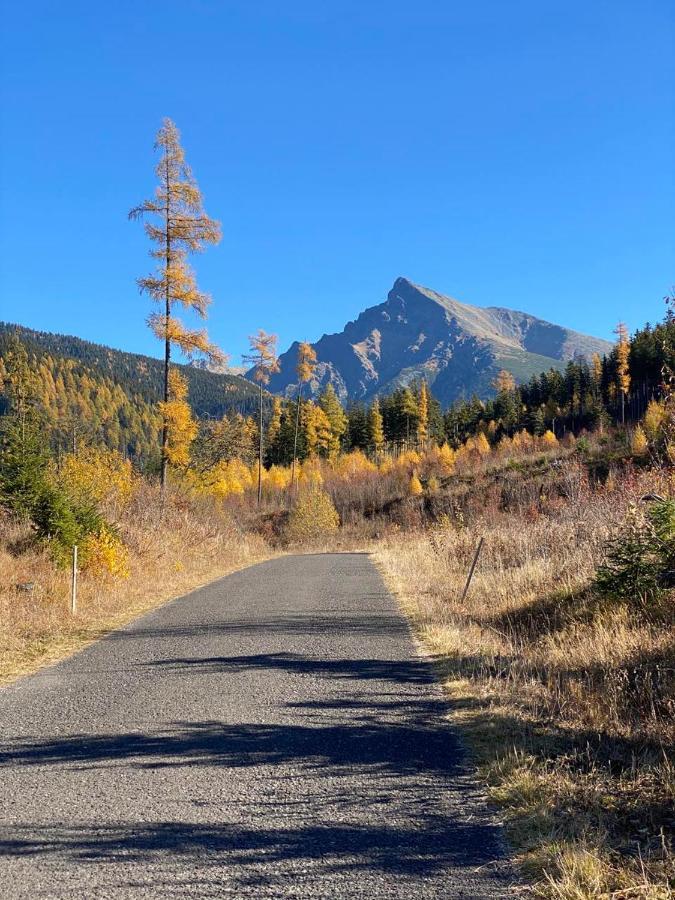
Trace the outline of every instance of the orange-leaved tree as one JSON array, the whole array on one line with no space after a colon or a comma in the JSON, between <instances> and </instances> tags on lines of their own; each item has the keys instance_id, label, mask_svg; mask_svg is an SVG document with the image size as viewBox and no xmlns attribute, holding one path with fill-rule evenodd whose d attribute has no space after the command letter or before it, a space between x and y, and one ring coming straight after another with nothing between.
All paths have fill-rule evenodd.
<instances>
[{"instance_id":1,"label":"orange-leaved tree","mask_svg":"<svg viewBox=\"0 0 675 900\"><path fill-rule=\"evenodd\" d=\"M257 501L259 505L262 497L262 465L264 448L263 443L263 385L269 384L270 376L279 371L280 367L276 351L277 335L267 333L260 328L257 334L249 337L250 347L250 353L244 356L244 361L253 366L253 379L259 384L259 441Z\"/></svg>"},{"instance_id":2,"label":"orange-leaved tree","mask_svg":"<svg viewBox=\"0 0 675 900\"><path fill-rule=\"evenodd\" d=\"M155 246L149 253L158 262L153 274L138 279L139 288L161 306L147 318L153 333L164 343L164 372L163 409L173 400L171 393L170 364L172 347L176 346L188 359L199 353L214 361L222 361L223 355L209 340L205 331L188 329L172 312L177 304L205 319L210 297L198 289L194 273L186 261L189 254L202 251L207 244L218 244L221 235L220 224L204 213L202 196L185 158L178 130L173 122L167 118L158 132L154 148L162 154L155 170L159 181L153 198L146 200L130 211L129 218L134 219L150 216L145 222L145 232ZM164 489L169 460L169 421L164 416L161 443L161 484Z\"/></svg>"}]
</instances>

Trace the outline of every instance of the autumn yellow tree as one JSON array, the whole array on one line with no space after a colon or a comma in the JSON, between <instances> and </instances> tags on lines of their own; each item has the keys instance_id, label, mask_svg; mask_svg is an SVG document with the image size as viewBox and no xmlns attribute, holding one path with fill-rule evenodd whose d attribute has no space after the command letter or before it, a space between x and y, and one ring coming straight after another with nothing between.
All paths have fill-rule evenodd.
<instances>
[{"instance_id":1,"label":"autumn yellow tree","mask_svg":"<svg viewBox=\"0 0 675 900\"><path fill-rule=\"evenodd\" d=\"M429 400L428 389L425 380L423 380L419 388L418 407L417 430L417 437L419 442L424 445L427 441L428 435Z\"/></svg>"},{"instance_id":2,"label":"autumn yellow tree","mask_svg":"<svg viewBox=\"0 0 675 900\"><path fill-rule=\"evenodd\" d=\"M294 486L297 455L297 449L298 437L301 413L302 395L304 384L309 382L316 366L317 358L314 348L307 342L300 342L298 346L298 353L296 369L298 377L298 391L296 401L296 414L293 456L291 474L291 489Z\"/></svg>"},{"instance_id":3,"label":"autumn yellow tree","mask_svg":"<svg viewBox=\"0 0 675 900\"><path fill-rule=\"evenodd\" d=\"M190 460L190 448L197 435L198 426L193 418L191 409L187 400L188 389L186 380L176 367L172 366L169 371L168 400L160 402L159 406L167 436L164 448L164 457L168 463L178 468L185 468Z\"/></svg>"},{"instance_id":4,"label":"autumn yellow tree","mask_svg":"<svg viewBox=\"0 0 675 900\"><path fill-rule=\"evenodd\" d=\"M492 384L497 394L500 394L512 392L516 386L514 376L506 370L502 369L498 373L493 380Z\"/></svg>"},{"instance_id":5,"label":"autumn yellow tree","mask_svg":"<svg viewBox=\"0 0 675 900\"><path fill-rule=\"evenodd\" d=\"M342 440L348 425L348 419L338 398L333 385L329 383L319 398L319 406L323 411L330 425L330 434L327 452L328 458L332 460L336 459L342 447Z\"/></svg>"},{"instance_id":6,"label":"autumn yellow tree","mask_svg":"<svg viewBox=\"0 0 675 900\"><path fill-rule=\"evenodd\" d=\"M282 411L282 406L281 399L275 396L273 399L272 413L267 430L267 443L268 449L277 439L281 429Z\"/></svg>"},{"instance_id":7,"label":"autumn yellow tree","mask_svg":"<svg viewBox=\"0 0 675 900\"><path fill-rule=\"evenodd\" d=\"M626 326L623 322L619 322L615 330L617 337L616 356L617 385L621 399L621 416L622 424L625 424L625 402L630 386L629 359L630 347L628 333Z\"/></svg>"},{"instance_id":8,"label":"autumn yellow tree","mask_svg":"<svg viewBox=\"0 0 675 900\"><path fill-rule=\"evenodd\" d=\"M163 409L170 403L170 365L172 346L176 347L189 358L199 353L215 360L222 360L222 354L209 340L205 331L188 329L173 313L177 304L205 319L210 297L198 289L194 273L187 262L188 255L203 250L206 244L217 244L220 239L220 224L205 214L201 193L186 162L178 130L173 122L166 118L157 134L155 148L161 155L155 171L159 181L153 198L144 201L128 213L131 219L150 217L145 222L146 234L155 246L149 253L158 262L154 274L138 279L139 289L160 305L161 311L152 313L148 318L148 324L154 333L164 344L164 376ZM169 458L169 421L165 419L162 428L161 484L164 489Z\"/></svg>"},{"instance_id":9,"label":"autumn yellow tree","mask_svg":"<svg viewBox=\"0 0 675 900\"><path fill-rule=\"evenodd\" d=\"M380 408L379 401L376 397L368 411L368 422L369 440L376 457L381 453L385 440L382 414Z\"/></svg>"},{"instance_id":10,"label":"autumn yellow tree","mask_svg":"<svg viewBox=\"0 0 675 900\"><path fill-rule=\"evenodd\" d=\"M257 501L259 505L262 498L262 468L264 447L263 434L263 386L269 384L271 375L279 371L279 363L276 353L277 335L267 333L260 328L257 334L249 337L250 345L250 352L244 356L245 362L253 366L253 378L259 386L259 441Z\"/></svg>"},{"instance_id":11,"label":"autumn yellow tree","mask_svg":"<svg viewBox=\"0 0 675 900\"><path fill-rule=\"evenodd\" d=\"M328 456L331 440L331 424L323 408L309 401L302 407L302 422L307 452L310 457L317 455Z\"/></svg>"}]
</instances>

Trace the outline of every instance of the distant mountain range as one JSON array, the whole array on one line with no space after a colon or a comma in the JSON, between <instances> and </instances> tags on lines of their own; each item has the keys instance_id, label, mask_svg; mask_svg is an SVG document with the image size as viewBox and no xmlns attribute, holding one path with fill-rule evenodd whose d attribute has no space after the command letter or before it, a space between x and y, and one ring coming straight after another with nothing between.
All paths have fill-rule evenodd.
<instances>
[{"instance_id":1,"label":"distant mountain range","mask_svg":"<svg viewBox=\"0 0 675 900\"><path fill-rule=\"evenodd\" d=\"M520 382L551 367L562 368L568 360L581 356L589 358L595 353L608 354L612 345L607 341L585 335L521 312L499 307L474 307L415 284L404 278L397 278L385 302L367 309L339 333L324 336L314 344L318 362L310 388L314 395L330 382L342 399L368 399L376 395L386 395L399 386L424 378L444 407L459 398L474 395L486 397L493 393L491 383L499 369L507 369ZM297 391L296 361L298 345L296 341L280 358L281 371L270 380L269 391L292 397Z\"/></svg>"}]
</instances>

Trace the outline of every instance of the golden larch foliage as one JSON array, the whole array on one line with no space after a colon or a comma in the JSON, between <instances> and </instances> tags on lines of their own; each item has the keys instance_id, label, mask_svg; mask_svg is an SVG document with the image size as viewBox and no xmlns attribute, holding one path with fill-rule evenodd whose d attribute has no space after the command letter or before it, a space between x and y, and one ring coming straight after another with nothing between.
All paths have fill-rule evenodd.
<instances>
[{"instance_id":1,"label":"golden larch foliage","mask_svg":"<svg viewBox=\"0 0 675 900\"><path fill-rule=\"evenodd\" d=\"M618 388L624 399L626 397L630 388L629 358L630 346L628 332L626 326L623 322L619 322L615 330L617 337L616 351L617 369L617 380Z\"/></svg>"},{"instance_id":2,"label":"golden larch foliage","mask_svg":"<svg viewBox=\"0 0 675 900\"><path fill-rule=\"evenodd\" d=\"M516 385L514 377L511 373L506 370L502 369L498 373L492 382L493 386L498 394L510 392L514 390Z\"/></svg>"},{"instance_id":3,"label":"golden larch foliage","mask_svg":"<svg viewBox=\"0 0 675 900\"><path fill-rule=\"evenodd\" d=\"M171 368L169 372L169 401L162 401L159 405L167 436L165 448L165 457L170 464L179 468L188 466L190 456L190 449L198 431L198 426L193 418L191 409L187 400L187 382L177 368Z\"/></svg>"},{"instance_id":4,"label":"golden larch foliage","mask_svg":"<svg viewBox=\"0 0 675 900\"><path fill-rule=\"evenodd\" d=\"M643 456L648 452L649 444L645 432L639 424L633 429L631 436L631 451L634 456Z\"/></svg>"},{"instance_id":5,"label":"golden larch foliage","mask_svg":"<svg viewBox=\"0 0 675 900\"><path fill-rule=\"evenodd\" d=\"M368 428L370 445L377 456L381 452L385 441L383 421L378 398L373 401L368 413Z\"/></svg>"},{"instance_id":6,"label":"golden larch foliage","mask_svg":"<svg viewBox=\"0 0 675 900\"><path fill-rule=\"evenodd\" d=\"M313 347L307 342L300 342L298 346L298 351L296 371L301 385L310 381L317 361L316 353Z\"/></svg>"},{"instance_id":7,"label":"golden larch foliage","mask_svg":"<svg viewBox=\"0 0 675 900\"><path fill-rule=\"evenodd\" d=\"M651 400L648 405L643 421L643 427L647 440L653 443L657 441L661 436L667 420L667 411L664 403L656 400Z\"/></svg>"},{"instance_id":8,"label":"golden larch foliage","mask_svg":"<svg viewBox=\"0 0 675 900\"><path fill-rule=\"evenodd\" d=\"M415 496L419 495L423 493L423 487L419 478L414 472L410 479L408 487L409 493L411 496Z\"/></svg>"},{"instance_id":9,"label":"golden larch foliage","mask_svg":"<svg viewBox=\"0 0 675 900\"><path fill-rule=\"evenodd\" d=\"M421 443L425 443L428 437L429 396L426 381L422 381L419 391L418 406L418 412L417 435L418 439Z\"/></svg>"}]
</instances>

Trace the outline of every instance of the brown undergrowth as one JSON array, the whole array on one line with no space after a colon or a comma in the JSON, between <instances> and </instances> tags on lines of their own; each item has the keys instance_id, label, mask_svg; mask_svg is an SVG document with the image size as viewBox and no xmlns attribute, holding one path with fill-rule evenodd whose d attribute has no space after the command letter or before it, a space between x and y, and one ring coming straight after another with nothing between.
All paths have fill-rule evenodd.
<instances>
[{"instance_id":1,"label":"brown undergrowth","mask_svg":"<svg viewBox=\"0 0 675 900\"><path fill-rule=\"evenodd\" d=\"M5 514L0 520L0 684L61 658L154 607L236 569L270 556L273 552L260 536L243 531L229 512L209 499L199 500L172 490L163 503L157 487L141 482L130 503L120 513L115 523L128 551L128 576L123 578L83 570L79 578L77 614L70 614L70 571L56 566L48 547L33 542L30 527Z\"/></svg>"},{"instance_id":2,"label":"brown undergrowth","mask_svg":"<svg viewBox=\"0 0 675 900\"><path fill-rule=\"evenodd\" d=\"M512 841L538 895L563 900L650 898L672 897L675 872L669 838L675 825L673 744L674 698L673 599L669 592L651 606L600 599L590 587L605 541L630 504L649 491L667 495L673 492L665 474L630 474L592 487L585 468L570 457L565 464L563 491L540 487L530 502L504 503L504 493L484 493L482 506L467 506L459 495L457 516L440 515L430 527L413 533L397 528L383 536L374 554L387 581L399 596L454 701L452 717L461 725L493 798L504 808ZM462 603L461 595L479 536L485 539L471 589Z\"/></svg>"}]
</instances>

